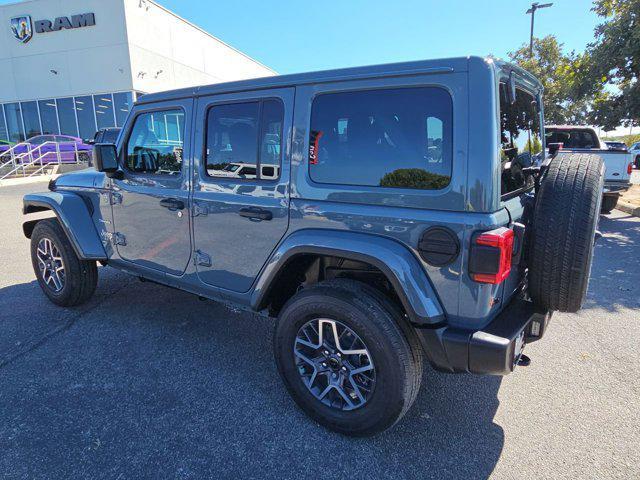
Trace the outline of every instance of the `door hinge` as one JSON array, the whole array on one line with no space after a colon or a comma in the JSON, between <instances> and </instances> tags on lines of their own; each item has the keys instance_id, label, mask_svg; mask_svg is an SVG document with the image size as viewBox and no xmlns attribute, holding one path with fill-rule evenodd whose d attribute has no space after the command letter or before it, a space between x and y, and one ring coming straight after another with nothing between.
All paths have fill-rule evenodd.
<instances>
[{"instance_id":1,"label":"door hinge","mask_svg":"<svg viewBox=\"0 0 640 480\"><path fill-rule=\"evenodd\" d=\"M210 256L200 250L196 250L195 252L194 261L197 266L201 266L210 267L212 266L212 260Z\"/></svg>"},{"instance_id":2,"label":"door hinge","mask_svg":"<svg viewBox=\"0 0 640 480\"><path fill-rule=\"evenodd\" d=\"M114 245L125 246L127 245L126 241L126 237L122 234L118 232L114 232L111 236L111 240Z\"/></svg>"},{"instance_id":3,"label":"door hinge","mask_svg":"<svg viewBox=\"0 0 640 480\"><path fill-rule=\"evenodd\" d=\"M204 205L194 202L193 207L193 217L202 216L207 216L208 212L206 204Z\"/></svg>"},{"instance_id":4,"label":"door hinge","mask_svg":"<svg viewBox=\"0 0 640 480\"><path fill-rule=\"evenodd\" d=\"M114 192L111 192L110 200L110 204L113 205L122 204L123 197L122 194Z\"/></svg>"}]
</instances>

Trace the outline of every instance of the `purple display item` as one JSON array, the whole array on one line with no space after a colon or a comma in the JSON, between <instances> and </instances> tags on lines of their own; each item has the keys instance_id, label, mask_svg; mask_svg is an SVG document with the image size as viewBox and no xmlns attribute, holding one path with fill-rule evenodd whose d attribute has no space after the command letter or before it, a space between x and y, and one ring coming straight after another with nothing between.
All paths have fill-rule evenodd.
<instances>
[{"instance_id":1,"label":"purple display item","mask_svg":"<svg viewBox=\"0 0 640 480\"><path fill-rule=\"evenodd\" d=\"M69 163L84 162L88 161L91 155L92 146L84 143L82 139L76 137L64 135L39 135L30 138L12 147L8 145L0 144L0 156L3 162L10 161L13 157L19 163L30 163L39 158L43 164L54 163Z\"/></svg>"}]
</instances>

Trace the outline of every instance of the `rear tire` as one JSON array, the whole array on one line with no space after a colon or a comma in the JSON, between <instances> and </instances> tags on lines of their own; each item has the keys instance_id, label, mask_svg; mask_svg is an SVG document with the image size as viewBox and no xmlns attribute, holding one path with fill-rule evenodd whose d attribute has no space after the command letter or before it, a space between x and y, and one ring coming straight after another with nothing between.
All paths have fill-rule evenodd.
<instances>
[{"instance_id":1,"label":"rear tire","mask_svg":"<svg viewBox=\"0 0 640 480\"><path fill-rule=\"evenodd\" d=\"M302 290L289 300L280 313L274 337L274 353L278 370L288 391L301 409L323 426L343 434L355 436L369 436L391 427L407 412L417 396L422 376L422 353L417 337L399 309L379 292L364 284L349 280L332 280ZM331 332L331 325L325 322L337 322L340 339L337 351L344 353L340 359L350 368L340 378L341 368L337 366L335 381L344 386L344 393L356 406L351 406L336 392L328 388L334 369L322 374L325 352L334 355L331 335L325 333L321 348L305 350L305 355L314 365L299 360L299 338L305 339L313 345L320 344L316 330ZM344 352L352 351L348 340L356 335L362 341L358 348L365 348L373 369L367 371L369 392L362 389L364 403L354 396L354 389L348 391L352 357ZM319 329L306 331L307 337L300 335L303 328L319 319ZM325 397L319 398L324 391L329 390ZM334 395L335 401L326 397ZM319 372L314 378L313 372Z\"/></svg>"},{"instance_id":2,"label":"rear tire","mask_svg":"<svg viewBox=\"0 0 640 480\"><path fill-rule=\"evenodd\" d=\"M616 206L618 202L619 197L616 195L608 195L603 197L602 202L601 209L601 213L607 213L605 214L611 213L611 212Z\"/></svg>"},{"instance_id":3,"label":"rear tire","mask_svg":"<svg viewBox=\"0 0 640 480\"><path fill-rule=\"evenodd\" d=\"M52 302L60 306L69 307L84 303L92 296L96 289L98 277L96 262L80 259L76 254L66 234L56 219L47 219L38 222L34 227L31 238L31 250L32 264L39 284L43 291Z\"/></svg>"},{"instance_id":4,"label":"rear tire","mask_svg":"<svg viewBox=\"0 0 640 480\"><path fill-rule=\"evenodd\" d=\"M595 155L583 154L560 155L553 159L541 182L541 186L536 199L533 224L533 232L529 246L529 292L535 303L545 309L566 312L575 312L580 309L586 294L590 274L596 229L601 207L604 176L604 166L601 158Z\"/></svg>"}]
</instances>

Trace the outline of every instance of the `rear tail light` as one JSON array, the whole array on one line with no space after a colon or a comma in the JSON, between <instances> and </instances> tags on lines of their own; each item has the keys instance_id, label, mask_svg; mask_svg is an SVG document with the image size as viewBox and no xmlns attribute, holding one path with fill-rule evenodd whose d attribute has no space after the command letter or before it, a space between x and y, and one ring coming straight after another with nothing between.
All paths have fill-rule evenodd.
<instances>
[{"instance_id":1,"label":"rear tail light","mask_svg":"<svg viewBox=\"0 0 640 480\"><path fill-rule=\"evenodd\" d=\"M502 227L494 230L478 234L473 240L470 252L469 269L471 277L474 281L482 283L498 284L505 280L509 275L511 270L514 240L514 231L508 228Z\"/></svg>"},{"instance_id":2,"label":"rear tail light","mask_svg":"<svg viewBox=\"0 0 640 480\"><path fill-rule=\"evenodd\" d=\"M632 174L633 168L633 163L629 163L627 167L627 174L630 175Z\"/></svg>"}]
</instances>

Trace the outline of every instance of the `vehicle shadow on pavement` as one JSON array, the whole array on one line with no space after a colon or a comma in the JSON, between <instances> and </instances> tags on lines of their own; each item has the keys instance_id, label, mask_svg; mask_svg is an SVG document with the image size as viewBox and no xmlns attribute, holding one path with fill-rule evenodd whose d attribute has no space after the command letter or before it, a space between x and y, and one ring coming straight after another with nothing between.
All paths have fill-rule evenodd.
<instances>
[{"instance_id":1,"label":"vehicle shadow on pavement","mask_svg":"<svg viewBox=\"0 0 640 480\"><path fill-rule=\"evenodd\" d=\"M0 470L12 477L33 477L45 470L51 478L88 477L115 478L205 478L295 478L321 472L323 478L403 478L430 477L487 478L495 467L504 444L504 430L494 423L501 378L442 374L426 366L421 393L413 407L397 426L375 437L354 439L332 433L315 424L294 405L277 376L271 349L272 320L231 310L215 302L202 302L192 295L149 283L140 283L122 274L101 267L99 288L90 304L72 309L57 308L44 299L35 282L10 286L0 290L4 311L2 326L23 323L12 334L13 343L41 339L0 368L0 410L5 418L0 426ZM27 294L34 300L20 311L18 306ZM34 336L33 331L54 334ZM12 303L18 316L11 315Z\"/></svg>"},{"instance_id":2,"label":"vehicle shadow on pavement","mask_svg":"<svg viewBox=\"0 0 640 480\"><path fill-rule=\"evenodd\" d=\"M640 246L640 223L637 218L616 211L613 215L601 215L599 228L603 235L598 241L595 249L588 294L583 309L603 309L610 312L617 312L621 307L633 309L640 308L640 298L637 294L640 277L637 265L640 260L638 253ZM630 263L636 263L632 268ZM593 294L598 291L598 295Z\"/></svg>"}]
</instances>

